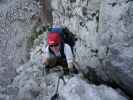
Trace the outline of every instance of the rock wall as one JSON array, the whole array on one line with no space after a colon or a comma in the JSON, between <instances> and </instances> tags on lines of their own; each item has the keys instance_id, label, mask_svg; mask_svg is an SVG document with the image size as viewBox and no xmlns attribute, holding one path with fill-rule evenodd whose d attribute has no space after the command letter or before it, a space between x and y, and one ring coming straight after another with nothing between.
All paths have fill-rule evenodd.
<instances>
[{"instance_id":1,"label":"rock wall","mask_svg":"<svg viewBox=\"0 0 133 100\"><path fill-rule=\"evenodd\" d=\"M75 46L76 50L76 54L78 62L83 66L88 66L90 63L92 67L96 67L96 66L93 62L93 60L96 64L95 59L96 58L91 56L95 56L95 51L97 48L97 37L99 18L100 0L64 0L63 1L59 0L52 0L52 4L53 14L53 24L58 25L58 24L64 26L65 26L77 36L78 40ZM83 51L85 50L86 52Z\"/></svg>"},{"instance_id":2,"label":"rock wall","mask_svg":"<svg viewBox=\"0 0 133 100\"><path fill-rule=\"evenodd\" d=\"M81 69L85 69L85 72L88 68L90 69L91 68L102 81L107 82L112 82L117 84L128 93L132 95L133 91L132 87L133 81L132 77L133 73L132 68L132 61L133 57L131 52L133 51L132 48L132 32L133 34L132 27L132 7L133 1L129 0L101 0L103 1L97 0L62 0L64 1L58 0L52 0L53 14L53 22L55 25L58 24L68 27L77 37L78 39L76 43L75 48L76 60L80 63Z\"/></svg>"},{"instance_id":3,"label":"rock wall","mask_svg":"<svg viewBox=\"0 0 133 100\"><path fill-rule=\"evenodd\" d=\"M39 8L37 3L36 0L0 0L0 85L5 86L11 83L11 82L13 78L16 74L15 69L16 68L20 65L25 63L28 59L29 53L28 55L27 42L28 36L30 36L31 31L34 25L34 21L32 20L33 16L38 15L39 13Z\"/></svg>"},{"instance_id":4,"label":"rock wall","mask_svg":"<svg viewBox=\"0 0 133 100\"><path fill-rule=\"evenodd\" d=\"M83 70L87 73L90 73L90 69L100 78L100 82L109 82L117 84L121 88L128 94L132 95L133 91L132 85L133 83L133 75L132 64L133 57L132 53L133 49L132 44L132 35L133 31L132 28L133 16L132 12L133 8L133 0L101 0L51 0L51 5L53 21L49 20L49 15L42 13L42 19L46 16L48 20L43 19L45 24L49 22L55 25L60 25L69 29L72 33L76 35L77 39L76 43L74 47L74 51L76 56L76 61L78 61L82 70ZM43 76L41 60L41 50L42 46L46 41L46 33L43 33L44 42L37 50L33 47L33 52L31 52L31 58L29 62L25 64L24 63L27 61L27 56L28 54L26 44L27 46L27 37L29 37L32 30L36 24L40 25L41 22L38 23L39 20L37 16L40 14L39 9L38 0L1 0L0 3L1 8L0 9L0 98L7 100L16 98L16 100L40 100L44 99L48 100L50 96L47 95L45 80ZM89 94L96 90L96 91L100 91L92 97L94 100L95 95L99 95L96 99L108 99L108 97L116 96L116 98L125 100L127 99L120 96L113 90L102 86L102 89L92 89ZM80 100L80 96L81 97L86 99L85 95L77 94L80 92L78 86L82 84L73 83L79 85L72 89L66 89L62 87L63 91L59 94L62 98L66 98L66 95L69 95L72 90L74 95L66 99L70 100L76 97ZM83 88L84 93L88 94L88 91ZM107 94L100 94L105 90ZM37 41L43 40L43 39L39 37ZM49 91L51 91L52 86L49 86ZM21 67L17 68L20 64L23 64ZM16 70L18 75L13 79L16 74ZM39 42L35 45L37 46L41 43ZM53 82L52 78L47 78ZM115 94L110 95L110 91ZM93 86L92 87L98 88L100 87ZM79 79L78 83L79 82L83 83ZM43 6L42 10L45 8ZM13 82L10 86L9 84ZM7 88L3 87L7 86ZM51 93L48 94L51 95Z\"/></svg>"},{"instance_id":5,"label":"rock wall","mask_svg":"<svg viewBox=\"0 0 133 100\"><path fill-rule=\"evenodd\" d=\"M35 48L31 54L31 58L32 58L29 62L21 66L17 69L18 76L14 79L13 86L18 88L19 89L16 95L14 95L14 98L16 100L74 100L72 99L81 100L89 100L87 99L96 100L128 100L128 98L122 91L118 91L107 86L103 85L96 85L92 84L89 82L86 81L82 79L84 78L76 75L72 77L70 76L65 75L61 78L59 78L59 76L60 72L55 72L47 74L47 77L43 69L44 66L42 65L40 61L41 57L41 52L37 50L42 49L39 46ZM13 96L13 94L9 95L7 96L9 97ZM57 97L53 95L57 93ZM57 90L58 87L58 92Z\"/></svg>"},{"instance_id":6,"label":"rock wall","mask_svg":"<svg viewBox=\"0 0 133 100\"><path fill-rule=\"evenodd\" d=\"M132 95L133 91L132 85L133 83L133 73L132 66L133 54L132 56L133 47L132 43L133 43L132 37L133 33L132 27L133 23L133 17L132 13L133 9L133 1L126 0L115 0L111 1L107 0L104 0L101 5L100 12L99 37L99 45L104 46L109 49L104 63L104 70L105 70L107 75L109 78L110 79L114 81L122 87L127 92Z\"/></svg>"}]
</instances>

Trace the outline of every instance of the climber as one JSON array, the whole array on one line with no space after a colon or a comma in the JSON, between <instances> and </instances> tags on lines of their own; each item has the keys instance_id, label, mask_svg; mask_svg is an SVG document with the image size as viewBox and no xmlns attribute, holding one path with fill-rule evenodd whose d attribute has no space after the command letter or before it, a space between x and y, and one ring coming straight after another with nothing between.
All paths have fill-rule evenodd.
<instances>
[{"instance_id":1,"label":"climber","mask_svg":"<svg viewBox=\"0 0 133 100\"><path fill-rule=\"evenodd\" d=\"M77 71L73 64L74 60L73 54L71 48L68 44L64 43L62 38L59 32L50 32L48 33L48 37L47 39L48 45L47 47L43 49L44 54L43 59L43 63L45 66L46 73L48 73L50 69L55 67L59 65L63 67L64 72L67 74L70 72L75 72Z\"/></svg>"}]
</instances>

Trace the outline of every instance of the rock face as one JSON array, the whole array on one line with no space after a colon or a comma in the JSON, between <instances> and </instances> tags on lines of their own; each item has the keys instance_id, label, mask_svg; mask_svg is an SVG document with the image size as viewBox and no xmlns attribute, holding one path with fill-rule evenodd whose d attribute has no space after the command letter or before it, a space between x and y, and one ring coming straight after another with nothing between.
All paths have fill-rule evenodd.
<instances>
[{"instance_id":1,"label":"rock face","mask_svg":"<svg viewBox=\"0 0 133 100\"><path fill-rule=\"evenodd\" d=\"M98 20L100 5L100 0L64 0L63 1L57 0L52 0L53 18L53 23L56 25L61 24L59 25L65 26L77 36L78 40L75 46L76 50L76 54L78 62L80 62L80 64L84 66L88 66L89 64L93 64L90 66L95 67L95 64L91 63L94 61L96 64L95 60L95 56L96 54L95 49L97 49L97 38L98 24L99 20ZM87 52L84 52L85 51Z\"/></svg>"},{"instance_id":2,"label":"rock face","mask_svg":"<svg viewBox=\"0 0 133 100\"><path fill-rule=\"evenodd\" d=\"M132 67L133 63L133 53L132 55L133 47L133 42L132 38L133 28L132 30L133 22L133 1L131 0L79 0L51 0L52 13L53 17L53 22L51 22L48 12L46 16L48 20L44 20L44 22L48 23L47 21L56 25L60 25L67 28L76 35L77 39L74 49L75 56L80 65L82 70L86 72L91 70L86 69L92 69L100 79L101 81L108 82L112 82L116 84L124 90L127 94L133 95L133 90L132 86L133 82L133 71ZM46 81L43 74L43 66L41 62L41 52L42 44L37 50L33 47L33 52L31 52L31 57L30 61L23 65L18 68L17 67L27 61L27 50L26 46L27 44L26 40L29 34L34 26L34 20L39 12L38 0L0 0L0 99L10 100L14 100L14 98L17 100L49 100L55 87L56 82L58 77L54 74L48 77L48 86L45 85ZM72 78L65 86L62 81L59 91L59 100L72 100L76 98L78 100L88 100L88 94L91 100L112 100L111 96L114 97L113 100L128 100L121 96L113 89L103 85L99 86L91 85L78 78ZM46 33L43 34L44 44L46 44ZM40 44L39 41L43 39L41 37L36 45ZM43 8L41 9L45 9L45 13L48 9ZM16 74L17 71L17 77L13 78ZM67 98L68 94L71 97ZM13 83L12 86L8 84ZM41 0L43 5L44 2Z\"/></svg>"},{"instance_id":3,"label":"rock face","mask_svg":"<svg viewBox=\"0 0 133 100\"><path fill-rule=\"evenodd\" d=\"M132 95L133 95L133 90L132 86L133 82L133 72L132 67L133 61L132 63L133 57L133 53L132 55L133 47L132 43L133 43L132 37L133 33L133 29L131 28L133 24L133 17L132 13L133 9L133 3L132 1L118 0L108 1L110 0L104 0L101 6L100 15L100 23L99 25L100 29L99 33L100 41L101 45L109 48L109 52L107 54L107 59L105 59L104 66L107 76L121 86L127 92Z\"/></svg>"},{"instance_id":4,"label":"rock face","mask_svg":"<svg viewBox=\"0 0 133 100\"><path fill-rule=\"evenodd\" d=\"M31 34L29 34L31 31L34 25L33 24L32 18L33 16L38 14L39 10L36 0L0 0L0 85L5 86L11 83L12 80L15 75L16 75L15 68L22 64L28 60L28 54L26 44L27 46L27 37Z\"/></svg>"},{"instance_id":5,"label":"rock face","mask_svg":"<svg viewBox=\"0 0 133 100\"><path fill-rule=\"evenodd\" d=\"M71 77L63 76L64 80L60 79L58 82L59 77L59 73L51 73L46 76L45 72L44 74L43 71L43 67L40 61L41 56L41 52L38 52L38 48L36 48L32 54L31 58L32 58L29 62L22 66L17 69L18 75L14 80L13 85L15 87L19 88L19 90L16 96L13 97L17 100L74 100L72 99L81 100L127 100L129 99L121 95L115 90L111 88L104 85L102 85L98 86L87 83L87 82L78 76ZM56 92L57 87L58 85L58 94L57 98L51 99Z\"/></svg>"},{"instance_id":6,"label":"rock face","mask_svg":"<svg viewBox=\"0 0 133 100\"><path fill-rule=\"evenodd\" d=\"M96 0L62 0L64 1L56 0L52 0L53 14L53 23L57 24L61 24L62 26L66 26L76 35L78 39L75 46L75 52L77 61L80 63L82 69L91 68L96 71L96 73L103 81L110 82L110 81L116 83L122 88L129 94L133 95L133 90L131 85L133 84L132 77L133 79L132 60L133 58L132 53L133 49L132 48L132 35L133 31L132 27L133 21L133 13L132 15L133 7L133 2L130 0L124 1L126 0L102 0L104 1Z\"/></svg>"},{"instance_id":7,"label":"rock face","mask_svg":"<svg viewBox=\"0 0 133 100\"><path fill-rule=\"evenodd\" d=\"M69 80L68 84L60 91L61 93L60 95L66 100L75 100L73 99L78 100L125 100L127 99L121 96L115 91L113 89L103 85L97 86L90 84L88 84L84 81L76 77L73 77L73 78Z\"/></svg>"}]
</instances>

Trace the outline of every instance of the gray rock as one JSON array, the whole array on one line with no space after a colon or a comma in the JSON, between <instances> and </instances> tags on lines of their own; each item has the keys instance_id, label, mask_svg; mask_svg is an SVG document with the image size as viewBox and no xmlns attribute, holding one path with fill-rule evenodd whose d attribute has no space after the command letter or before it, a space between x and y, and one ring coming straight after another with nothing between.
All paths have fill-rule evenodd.
<instances>
[{"instance_id":1,"label":"gray rock","mask_svg":"<svg viewBox=\"0 0 133 100\"><path fill-rule=\"evenodd\" d=\"M76 59L79 63L82 69L86 71L86 67L90 67L94 69L95 69L96 73L102 80L102 81L109 82L115 82L129 94L133 95L133 90L131 87L133 74L132 69L132 42L133 44L132 37L133 30L132 27L132 22L133 16L132 17L133 6L133 2L131 1L119 0L105 0L101 1L97 0L77 0L73 2L71 0L70 2L65 0L64 1L56 0L52 0L53 16L53 22L55 25L59 25L66 26L77 36L78 40L76 41L75 50Z\"/></svg>"},{"instance_id":2,"label":"gray rock","mask_svg":"<svg viewBox=\"0 0 133 100\"><path fill-rule=\"evenodd\" d=\"M114 90L111 88L104 85L97 86L90 84L87 83L79 78L75 77L74 77L70 79L65 87L64 86L62 90L60 90L60 96L61 96L66 100L75 100L73 99L78 100L126 100L128 99L122 96Z\"/></svg>"},{"instance_id":3,"label":"gray rock","mask_svg":"<svg viewBox=\"0 0 133 100\"><path fill-rule=\"evenodd\" d=\"M15 68L22 64L23 64L28 60L27 56L28 57L27 41L27 37L31 35L27 33L30 33L34 25L33 26L32 19L33 15L37 15L37 14L39 11L38 5L37 5L36 1L32 0L20 0L22 1L14 0L2 0L0 4L1 8L0 9L0 69L2 68L4 69L3 72L0 72L0 85L4 86L8 85L12 83L12 79L16 76Z\"/></svg>"},{"instance_id":4,"label":"gray rock","mask_svg":"<svg viewBox=\"0 0 133 100\"><path fill-rule=\"evenodd\" d=\"M101 46L104 46L109 48L107 55L106 53L106 58L104 58L104 63L102 67L103 67L104 71L108 77L108 80L111 80L118 84L119 86L125 90L128 94L133 95L133 87L132 89L133 79L132 62L133 58L132 53L133 49L132 40L132 35L133 31L131 28L132 24L132 10L133 12L132 6L133 2L131 1L127 2L124 0L116 0L110 1L108 0L104 0L102 3L101 7L100 20L100 27L99 42ZM106 52L105 50L104 52Z\"/></svg>"},{"instance_id":5,"label":"gray rock","mask_svg":"<svg viewBox=\"0 0 133 100\"><path fill-rule=\"evenodd\" d=\"M75 51L76 59L80 64L81 67L85 72L88 66L95 70L96 74L104 81L114 82L122 88L129 94L133 95L133 90L132 86L133 82L133 77L132 62L133 58L132 54L133 48L132 44L133 44L132 38L133 28L132 30L133 14L132 12L133 8L133 3L131 0L127 1L123 0L102 0L104 1L96 0L51 0L51 4L53 11L53 24L58 25L65 26L76 35L77 39L75 47L74 46ZM26 33L30 33L34 25L34 21L32 19L33 16L38 15L39 11L38 0L1 0L0 3L1 8L0 9L0 88L2 85L2 89L0 92L5 93L5 95L0 95L2 99L8 100L9 97L13 98L17 94L16 100L32 100L36 99L40 100L44 99L48 100L52 94L55 88L55 84L57 83L57 76L53 74L47 77L48 81L47 83L45 79L42 74L43 65L40 60L42 56L40 52L40 48L42 48L42 45L39 46L40 40L36 40L36 45L39 49L33 48L31 54L31 58L29 62L24 65L27 60L28 52L26 39L30 34ZM60 97L70 100L77 98L77 100L87 100L89 94L91 100L112 100L111 96L112 97L117 100L121 99L126 100L126 98L122 97L115 91L111 88L104 86L96 86L88 84L78 79L73 78L66 86L63 85L63 81L61 81L60 89ZM15 87L20 88L17 90L9 86L12 82ZM46 34L44 37L45 45L46 41ZM68 86L74 86L74 90L70 87ZM65 97L69 94L70 98ZM80 82L84 84L83 87ZM6 94L11 95L11 96L7 96ZM48 87L45 85L48 83ZM19 64L24 64L22 66ZM16 92L18 91L18 95ZM19 66L21 67L17 68Z\"/></svg>"}]
</instances>

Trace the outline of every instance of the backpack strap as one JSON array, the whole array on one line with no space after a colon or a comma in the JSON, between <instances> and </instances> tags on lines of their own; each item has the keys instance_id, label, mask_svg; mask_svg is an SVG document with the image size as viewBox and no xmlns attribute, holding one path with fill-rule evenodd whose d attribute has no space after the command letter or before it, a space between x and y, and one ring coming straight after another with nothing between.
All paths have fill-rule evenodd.
<instances>
[{"instance_id":1,"label":"backpack strap","mask_svg":"<svg viewBox=\"0 0 133 100\"><path fill-rule=\"evenodd\" d=\"M48 47L50 53L54 55L55 56L54 52L49 48L51 47Z\"/></svg>"},{"instance_id":2,"label":"backpack strap","mask_svg":"<svg viewBox=\"0 0 133 100\"><path fill-rule=\"evenodd\" d=\"M66 56L64 52L64 43L61 43L61 48L60 52L61 54L61 58L65 59L66 61Z\"/></svg>"},{"instance_id":3,"label":"backpack strap","mask_svg":"<svg viewBox=\"0 0 133 100\"><path fill-rule=\"evenodd\" d=\"M60 51L61 55L60 59L61 58L66 60L66 57L64 51L64 43L62 41ZM49 50L51 54L52 53L55 57L56 56L52 50L51 50L49 46Z\"/></svg>"}]
</instances>

